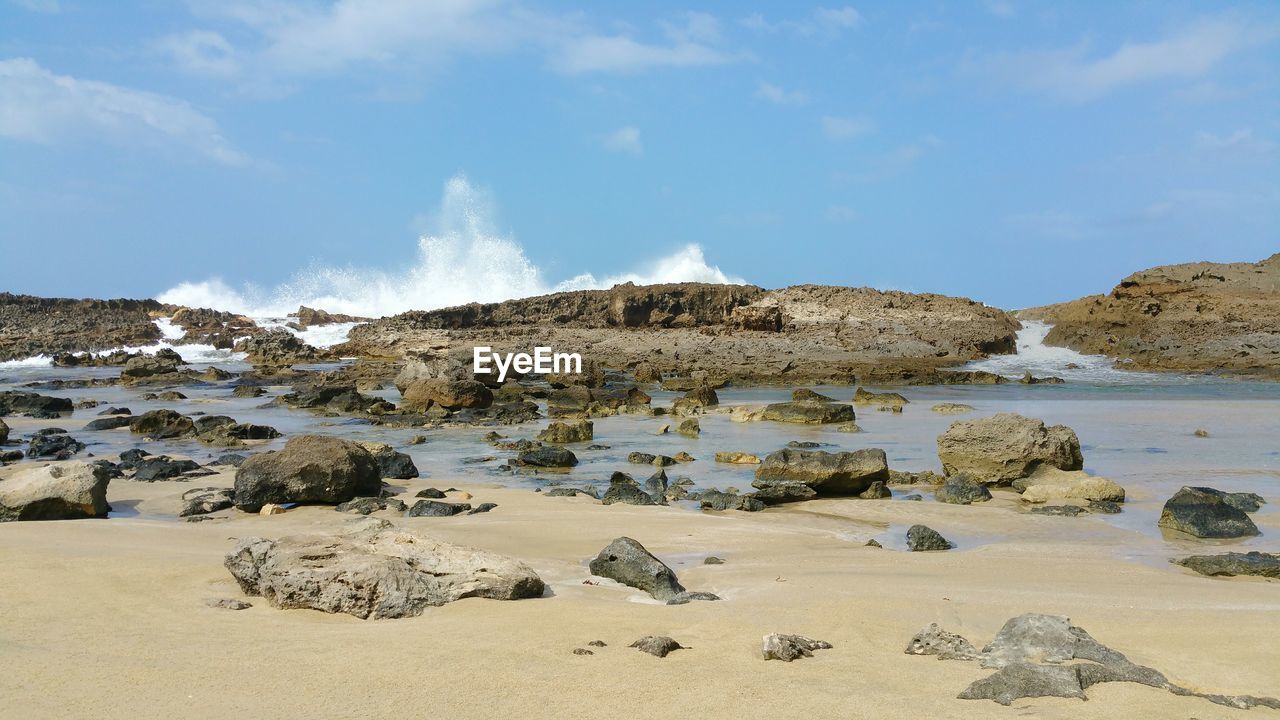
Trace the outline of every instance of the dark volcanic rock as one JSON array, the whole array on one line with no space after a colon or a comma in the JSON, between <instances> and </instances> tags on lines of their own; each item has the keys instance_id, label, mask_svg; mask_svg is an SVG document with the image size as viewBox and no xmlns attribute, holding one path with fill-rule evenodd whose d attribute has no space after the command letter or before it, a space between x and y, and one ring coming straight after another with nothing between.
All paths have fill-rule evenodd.
<instances>
[{"instance_id":1,"label":"dark volcanic rock","mask_svg":"<svg viewBox=\"0 0 1280 720\"><path fill-rule=\"evenodd\" d=\"M908 549L913 552L950 550L954 546L938 532L922 524L917 524L910 527L907 534L907 541Z\"/></svg>"},{"instance_id":2,"label":"dark volcanic rock","mask_svg":"<svg viewBox=\"0 0 1280 720\"><path fill-rule=\"evenodd\" d=\"M517 457L516 464L527 466L554 468L566 468L575 466L578 462L574 453L565 448L555 447L540 447L522 453Z\"/></svg>"},{"instance_id":3,"label":"dark volcanic rock","mask_svg":"<svg viewBox=\"0 0 1280 720\"><path fill-rule=\"evenodd\" d=\"M1165 503L1158 525L1165 528L1178 531L1202 538L1232 538L1259 535L1260 531L1246 513L1228 501L1228 493L1205 487L1183 487Z\"/></svg>"},{"instance_id":4,"label":"dark volcanic rock","mask_svg":"<svg viewBox=\"0 0 1280 720\"><path fill-rule=\"evenodd\" d=\"M779 450L767 456L756 471L753 486L760 490L755 496L767 503L807 499L811 497L854 496L867 491L876 480L883 483L889 480L886 456L883 450L873 448L849 452L834 453L788 449Z\"/></svg>"},{"instance_id":5,"label":"dark volcanic rock","mask_svg":"<svg viewBox=\"0 0 1280 720\"><path fill-rule=\"evenodd\" d=\"M611 477L609 487L601 498L601 504L608 505L618 503L637 505L653 505L661 502L662 495L656 498L644 489L629 475L619 472L614 472Z\"/></svg>"},{"instance_id":6,"label":"dark volcanic rock","mask_svg":"<svg viewBox=\"0 0 1280 720\"><path fill-rule=\"evenodd\" d=\"M472 509L471 505L467 503L447 503L426 499L416 501L408 513L409 517L447 517L464 513Z\"/></svg>"},{"instance_id":7,"label":"dark volcanic rock","mask_svg":"<svg viewBox=\"0 0 1280 720\"><path fill-rule=\"evenodd\" d=\"M985 486L971 480L967 475L958 474L950 477L935 491L935 497L938 501L946 503L967 505L976 502L982 502L990 500L993 496Z\"/></svg>"},{"instance_id":8,"label":"dark volcanic rock","mask_svg":"<svg viewBox=\"0 0 1280 720\"><path fill-rule=\"evenodd\" d=\"M1246 553L1231 552L1218 555L1208 555L1190 556L1173 562L1193 570L1203 575L1218 576L1252 575L1280 579L1280 554L1265 553L1254 551Z\"/></svg>"},{"instance_id":9,"label":"dark volcanic rock","mask_svg":"<svg viewBox=\"0 0 1280 720\"><path fill-rule=\"evenodd\" d=\"M78 441L63 431L44 434L38 433L31 438L26 454L30 458L43 457L50 457L62 459L69 457L85 449L86 445Z\"/></svg>"},{"instance_id":10,"label":"dark volcanic rock","mask_svg":"<svg viewBox=\"0 0 1280 720\"><path fill-rule=\"evenodd\" d=\"M162 455L147 458L139 461L135 464L136 471L133 477L135 481L151 482L174 479L184 474L202 470L201 466L190 460L176 460Z\"/></svg>"},{"instance_id":11,"label":"dark volcanic rock","mask_svg":"<svg viewBox=\"0 0 1280 720\"><path fill-rule=\"evenodd\" d=\"M335 510L340 512L363 515L368 515L374 512L389 509L398 512L404 512L407 507L404 502L395 498L367 497L361 497L336 505Z\"/></svg>"},{"instance_id":12,"label":"dark volcanic rock","mask_svg":"<svg viewBox=\"0 0 1280 720\"><path fill-rule=\"evenodd\" d=\"M191 436L196 434L195 425L191 419L172 410L163 409L152 411L130 418L129 427L132 433L138 434L157 439L167 439Z\"/></svg>"},{"instance_id":13,"label":"dark volcanic rock","mask_svg":"<svg viewBox=\"0 0 1280 720\"><path fill-rule=\"evenodd\" d=\"M619 537L609 544L588 565L592 573L644 591L659 600L670 601L685 592L685 588L679 583L674 572L644 548L639 542L627 537Z\"/></svg>"},{"instance_id":14,"label":"dark volcanic rock","mask_svg":"<svg viewBox=\"0 0 1280 720\"><path fill-rule=\"evenodd\" d=\"M307 344L286 329L277 327L252 335L237 342L234 348L237 352L248 353L247 361L255 365L284 366L302 362L310 362L322 357L324 353Z\"/></svg>"},{"instance_id":15,"label":"dark volcanic rock","mask_svg":"<svg viewBox=\"0 0 1280 720\"><path fill-rule=\"evenodd\" d=\"M130 422L130 417L126 416L112 416L95 419L86 424L83 429L86 431L101 431L115 429L129 426Z\"/></svg>"},{"instance_id":16,"label":"dark volcanic rock","mask_svg":"<svg viewBox=\"0 0 1280 720\"><path fill-rule=\"evenodd\" d=\"M183 508L179 513L179 517L184 517L208 514L233 507L234 503L234 490L229 488L195 488L182 493Z\"/></svg>"},{"instance_id":17,"label":"dark volcanic rock","mask_svg":"<svg viewBox=\"0 0 1280 720\"><path fill-rule=\"evenodd\" d=\"M314 503L337 504L356 497L377 496L381 490L380 469L371 454L355 443L327 436L304 435L291 438L281 451L253 455L237 469L235 484L236 507L254 513L267 503Z\"/></svg>"},{"instance_id":18,"label":"dark volcanic rock","mask_svg":"<svg viewBox=\"0 0 1280 720\"><path fill-rule=\"evenodd\" d=\"M155 300L83 300L59 298L48 298L0 293L0 361L28 358L40 354L97 351L126 346L140 346L161 339L161 332L149 314L162 311L165 307Z\"/></svg>"},{"instance_id":19,"label":"dark volcanic rock","mask_svg":"<svg viewBox=\"0 0 1280 720\"><path fill-rule=\"evenodd\" d=\"M698 499L701 509L718 511L735 510L754 512L765 509L765 504L753 496L722 492L715 489L711 489L701 493Z\"/></svg>"},{"instance_id":20,"label":"dark volcanic rock","mask_svg":"<svg viewBox=\"0 0 1280 720\"><path fill-rule=\"evenodd\" d=\"M0 391L0 416L22 414L32 414L39 413L43 415L53 414L70 413L74 410L73 402L67 398L40 395L36 393L10 390L11 391Z\"/></svg>"},{"instance_id":21,"label":"dark volcanic rock","mask_svg":"<svg viewBox=\"0 0 1280 720\"><path fill-rule=\"evenodd\" d=\"M409 455L394 450L391 446L382 443L360 442L361 446L371 453L378 465L383 479L410 479L419 477L419 472L413 460Z\"/></svg>"}]
</instances>

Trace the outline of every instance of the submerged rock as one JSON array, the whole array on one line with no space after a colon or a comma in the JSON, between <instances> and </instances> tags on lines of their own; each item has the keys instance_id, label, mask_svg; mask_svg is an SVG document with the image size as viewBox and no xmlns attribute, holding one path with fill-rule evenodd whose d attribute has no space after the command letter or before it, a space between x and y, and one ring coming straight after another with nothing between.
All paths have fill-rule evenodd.
<instances>
[{"instance_id":1,"label":"submerged rock","mask_svg":"<svg viewBox=\"0 0 1280 720\"><path fill-rule=\"evenodd\" d=\"M731 451L723 451L716 453L714 458L716 462L730 464L760 464L761 460L758 456L743 452Z\"/></svg>"},{"instance_id":2,"label":"submerged rock","mask_svg":"<svg viewBox=\"0 0 1280 720\"><path fill-rule=\"evenodd\" d=\"M499 554L450 544L398 529L383 521L364 519L362 529L339 535L297 535L272 540L255 537L242 539L225 558L225 565L247 595L264 597L277 609L306 608L376 619L418 616L426 608L470 597L509 600L541 597L545 588L543 581L526 564Z\"/></svg>"},{"instance_id":3,"label":"submerged rock","mask_svg":"<svg viewBox=\"0 0 1280 720\"><path fill-rule=\"evenodd\" d=\"M249 512L257 512L266 503L309 503L336 504L358 497L378 496L381 490L380 470L372 455L356 443L329 436L301 435L290 439L280 451L257 454L244 461L237 470L235 482L235 500L237 508Z\"/></svg>"},{"instance_id":4,"label":"submerged rock","mask_svg":"<svg viewBox=\"0 0 1280 720\"><path fill-rule=\"evenodd\" d=\"M778 422L806 424L852 423L855 419L854 406L847 404L813 401L801 401L769 404L765 406L761 412L760 419Z\"/></svg>"},{"instance_id":5,"label":"submerged rock","mask_svg":"<svg viewBox=\"0 0 1280 720\"><path fill-rule=\"evenodd\" d=\"M22 469L0 483L0 522L15 521L56 520L91 518L105 518L110 509L105 497L110 480L108 471L103 467L81 462L69 462Z\"/></svg>"},{"instance_id":6,"label":"submerged rock","mask_svg":"<svg viewBox=\"0 0 1280 720\"><path fill-rule=\"evenodd\" d=\"M966 404L958 403L939 403L932 406L931 410L936 413L943 414L962 414L974 411L974 407Z\"/></svg>"},{"instance_id":7,"label":"submerged rock","mask_svg":"<svg viewBox=\"0 0 1280 720\"><path fill-rule=\"evenodd\" d=\"M876 393L868 391L860 387L855 392L853 403L860 405L876 405L889 408L900 408L910 402L902 395L894 392Z\"/></svg>"},{"instance_id":8,"label":"submerged rock","mask_svg":"<svg viewBox=\"0 0 1280 720\"><path fill-rule=\"evenodd\" d=\"M1124 503L1126 496L1125 488L1106 478L1090 475L1081 471L1065 471L1043 465L1034 471L1029 477L1012 481L1012 487L1022 494L1021 499L1029 503L1042 503L1054 500L1080 500Z\"/></svg>"},{"instance_id":9,"label":"submerged rock","mask_svg":"<svg viewBox=\"0 0 1280 720\"><path fill-rule=\"evenodd\" d=\"M1181 532L1201 538L1232 538L1259 535L1260 531L1243 510L1227 500L1229 494L1212 488L1184 486L1165 503L1157 524L1161 527Z\"/></svg>"},{"instance_id":10,"label":"submerged rock","mask_svg":"<svg viewBox=\"0 0 1280 720\"><path fill-rule=\"evenodd\" d=\"M589 420L581 419L573 422L552 422L536 436L539 441L560 444L593 441L594 435L594 424Z\"/></svg>"},{"instance_id":11,"label":"submerged rock","mask_svg":"<svg viewBox=\"0 0 1280 720\"><path fill-rule=\"evenodd\" d=\"M1245 575L1266 577L1280 579L1280 554L1253 551L1245 553L1230 552L1218 555L1207 555L1191 556L1171 562L1183 566L1203 575L1212 576L1230 576Z\"/></svg>"},{"instance_id":12,"label":"submerged rock","mask_svg":"<svg viewBox=\"0 0 1280 720\"><path fill-rule=\"evenodd\" d=\"M963 472L981 483L1003 485L1028 476L1038 467L1046 465L1065 470L1080 470L1083 462L1079 441L1074 431L1063 425L1047 427L1042 421L1011 413L1005 413L982 419L956 421L937 440L938 452L945 474L950 475Z\"/></svg>"},{"instance_id":13,"label":"submerged rock","mask_svg":"<svg viewBox=\"0 0 1280 720\"><path fill-rule=\"evenodd\" d=\"M832 645L824 641L811 639L803 636L777 633L763 636L762 645L762 656L764 660L781 660L785 662L790 662L796 659L812 657L814 650L825 649L832 649Z\"/></svg>"}]
</instances>

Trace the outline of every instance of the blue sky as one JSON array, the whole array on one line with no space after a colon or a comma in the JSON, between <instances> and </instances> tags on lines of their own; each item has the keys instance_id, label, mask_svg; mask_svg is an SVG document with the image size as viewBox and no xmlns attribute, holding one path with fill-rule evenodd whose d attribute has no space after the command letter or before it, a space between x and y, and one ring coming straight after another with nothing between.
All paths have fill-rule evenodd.
<instances>
[{"instance_id":1,"label":"blue sky","mask_svg":"<svg viewBox=\"0 0 1280 720\"><path fill-rule=\"evenodd\" d=\"M488 0L208 0L101 3L84 0L0 0L0 289L60 296L153 296L181 282L211 278L271 288L309 264L379 268L391 273L416 262L418 233L439 225L445 184L462 174L490 200L494 232L520 246L548 286L587 271L604 278L639 269L694 242L723 273L769 287L808 282L944 292L1013 308L1106 291L1130 271L1170 262L1257 260L1280 250L1280 6L1272 2L906 2L813 5L777 2L582 4Z\"/></svg>"}]
</instances>

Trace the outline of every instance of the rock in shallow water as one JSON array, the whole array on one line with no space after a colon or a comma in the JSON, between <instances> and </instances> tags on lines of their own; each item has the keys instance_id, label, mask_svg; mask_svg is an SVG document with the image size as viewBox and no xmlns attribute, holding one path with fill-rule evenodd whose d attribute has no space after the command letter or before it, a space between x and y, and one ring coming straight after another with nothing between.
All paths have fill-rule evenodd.
<instances>
[{"instance_id":1,"label":"rock in shallow water","mask_svg":"<svg viewBox=\"0 0 1280 720\"><path fill-rule=\"evenodd\" d=\"M1181 532L1201 538L1233 538L1259 535L1260 531L1244 511L1228 500L1228 494L1212 488L1187 486L1182 488L1165 503L1157 525L1164 528Z\"/></svg>"},{"instance_id":2,"label":"rock in shallow water","mask_svg":"<svg viewBox=\"0 0 1280 720\"><path fill-rule=\"evenodd\" d=\"M1074 431L1063 425L1047 427L1042 421L1012 413L1003 413L988 418L956 421L937 439L938 452L945 474L949 476L961 472L984 484L1006 484L1029 475L1038 467L1046 465L1065 470L1079 470L1083 463L1079 441Z\"/></svg>"},{"instance_id":3,"label":"rock in shallow water","mask_svg":"<svg viewBox=\"0 0 1280 720\"><path fill-rule=\"evenodd\" d=\"M935 492L935 499L942 503L967 505L976 502L984 502L992 499L991 492L984 486L974 481L964 474L959 474L949 477Z\"/></svg>"},{"instance_id":4,"label":"rock in shallow water","mask_svg":"<svg viewBox=\"0 0 1280 720\"><path fill-rule=\"evenodd\" d=\"M541 597L546 587L533 569L515 559L477 549L453 545L398 529L383 521L362 520L362 527L341 535L295 535L277 539L245 538L226 556L225 565L247 595L264 597L276 608L305 608L377 619L417 616L426 608L470 597L510 600Z\"/></svg>"},{"instance_id":5,"label":"rock in shallow water","mask_svg":"<svg viewBox=\"0 0 1280 720\"><path fill-rule=\"evenodd\" d=\"M846 404L815 401L800 401L769 404L764 407L760 416L764 420L789 423L810 424L852 423L856 418L852 405Z\"/></svg>"},{"instance_id":6,"label":"rock in shallow water","mask_svg":"<svg viewBox=\"0 0 1280 720\"><path fill-rule=\"evenodd\" d=\"M916 524L909 528L907 534L907 545L909 550L915 552L951 550L954 546L939 533L931 528L921 524Z\"/></svg>"},{"instance_id":7,"label":"rock in shallow water","mask_svg":"<svg viewBox=\"0 0 1280 720\"><path fill-rule=\"evenodd\" d=\"M358 497L377 497L381 490L380 470L372 455L356 443L327 436L304 435L291 438L281 451L254 455L240 465L235 478L235 498L237 507L248 512L257 512L265 503L313 503L336 504Z\"/></svg>"},{"instance_id":8,"label":"rock in shallow water","mask_svg":"<svg viewBox=\"0 0 1280 720\"><path fill-rule=\"evenodd\" d=\"M761 491L756 496L765 503L801 500L816 497L853 496L864 492L876 481L887 482L889 478L886 456L883 450L873 448L852 452L830 453L823 451L794 450L788 448L771 453L757 469L753 486Z\"/></svg>"}]
</instances>

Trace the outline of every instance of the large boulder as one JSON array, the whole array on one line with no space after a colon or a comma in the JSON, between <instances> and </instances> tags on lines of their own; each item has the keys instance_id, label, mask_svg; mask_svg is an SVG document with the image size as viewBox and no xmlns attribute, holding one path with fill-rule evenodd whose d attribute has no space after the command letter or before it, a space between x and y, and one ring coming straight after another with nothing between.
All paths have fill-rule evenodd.
<instances>
[{"instance_id":1,"label":"large boulder","mask_svg":"<svg viewBox=\"0 0 1280 720\"><path fill-rule=\"evenodd\" d=\"M809 400L777 403L765 406L761 414L762 419L770 421L803 424L827 424L852 422L856 419L852 405Z\"/></svg>"},{"instance_id":2,"label":"large boulder","mask_svg":"<svg viewBox=\"0 0 1280 720\"><path fill-rule=\"evenodd\" d=\"M340 535L300 535L275 539L243 538L227 556L224 563L246 594L265 597L275 608L305 608L377 619L417 616L426 608L470 597L508 600L541 597L545 584L531 568L516 559L481 550L453 545L398 529L386 522L362 519L360 529Z\"/></svg>"},{"instance_id":3,"label":"large boulder","mask_svg":"<svg viewBox=\"0 0 1280 720\"><path fill-rule=\"evenodd\" d=\"M1229 501L1229 494L1212 488L1184 486L1165 503L1157 525L1161 527L1181 532L1201 538L1233 538L1259 535L1260 531L1244 511Z\"/></svg>"},{"instance_id":4,"label":"large boulder","mask_svg":"<svg viewBox=\"0 0 1280 720\"><path fill-rule=\"evenodd\" d=\"M181 367L184 363L180 355L174 351L166 348L153 355L138 355L129 359L121 370L120 381L121 385L128 386L182 382L189 379L188 374L181 371Z\"/></svg>"},{"instance_id":5,"label":"large boulder","mask_svg":"<svg viewBox=\"0 0 1280 720\"><path fill-rule=\"evenodd\" d=\"M759 490L754 496L766 503L794 501L815 497L856 496L868 490L875 481L886 483L889 479L886 456L883 450L874 448L848 452L830 453L823 451L808 451L787 448L769 454L757 469L753 486Z\"/></svg>"},{"instance_id":6,"label":"large boulder","mask_svg":"<svg viewBox=\"0 0 1280 720\"><path fill-rule=\"evenodd\" d=\"M482 383L473 379L427 379L417 381L407 386L402 396L401 408L409 412L423 412L434 404L449 410L469 408L481 409L490 407L493 402L493 392Z\"/></svg>"},{"instance_id":7,"label":"large boulder","mask_svg":"<svg viewBox=\"0 0 1280 720\"><path fill-rule=\"evenodd\" d=\"M1046 465L1065 470L1081 470L1083 462L1079 441L1074 431L1063 425L1047 427L1042 421L1012 413L1003 413L988 418L956 421L937 440L938 453L945 473L949 475L962 472L985 484L1006 485L1017 479L1027 477L1038 467Z\"/></svg>"},{"instance_id":8,"label":"large boulder","mask_svg":"<svg viewBox=\"0 0 1280 720\"><path fill-rule=\"evenodd\" d=\"M378 463L368 451L356 443L328 436L302 435L290 439L281 451L257 454L244 461L237 470L235 482L235 504L240 510L256 513L264 504L301 503L337 504L356 497L377 496L381 490L381 475Z\"/></svg>"},{"instance_id":9,"label":"large boulder","mask_svg":"<svg viewBox=\"0 0 1280 720\"><path fill-rule=\"evenodd\" d=\"M285 328L277 327L248 336L235 343L234 350L247 354L247 361L255 365L286 366L296 363L314 361L324 354L305 342Z\"/></svg>"},{"instance_id":10,"label":"large boulder","mask_svg":"<svg viewBox=\"0 0 1280 720\"><path fill-rule=\"evenodd\" d=\"M110 478L107 468L82 462L67 462L20 470L6 480L0 481L0 521L55 520L93 518L105 518L110 509L105 497Z\"/></svg>"},{"instance_id":11,"label":"large boulder","mask_svg":"<svg viewBox=\"0 0 1280 720\"><path fill-rule=\"evenodd\" d=\"M1113 481L1102 477L1093 476L1081 471L1066 471L1047 466L1041 466L1028 477L1013 481L1012 485L1014 489L1022 493L1022 500L1029 503L1041 503L1058 500L1083 500L1121 503L1125 501L1125 489Z\"/></svg>"}]
</instances>

